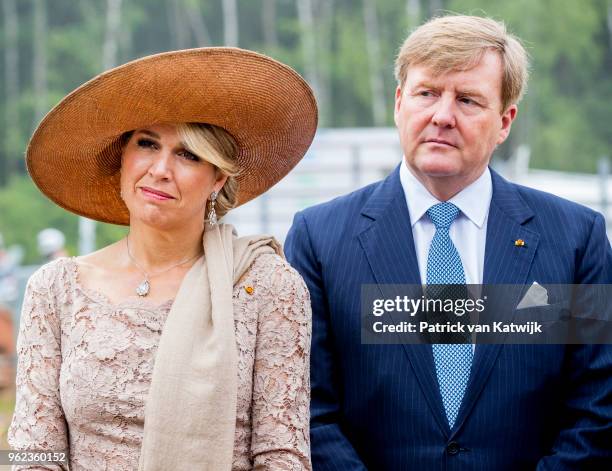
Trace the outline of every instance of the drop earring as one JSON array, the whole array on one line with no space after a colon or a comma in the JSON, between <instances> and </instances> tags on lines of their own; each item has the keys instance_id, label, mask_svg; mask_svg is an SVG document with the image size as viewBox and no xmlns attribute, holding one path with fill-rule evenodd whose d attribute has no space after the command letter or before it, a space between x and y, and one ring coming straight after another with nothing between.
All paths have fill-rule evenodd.
<instances>
[{"instance_id":1,"label":"drop earring","mask_svg":"<svg viewBox=\"0 0 612 471\"><path fill-rule=\"evenodd\" d=\"M218 193L215 191L213 191L210 196L210 209L208 215L208 221L211 227L216 225L217 223L217 217L215 209L215 206Z\"/></svg>"}]
</instances>

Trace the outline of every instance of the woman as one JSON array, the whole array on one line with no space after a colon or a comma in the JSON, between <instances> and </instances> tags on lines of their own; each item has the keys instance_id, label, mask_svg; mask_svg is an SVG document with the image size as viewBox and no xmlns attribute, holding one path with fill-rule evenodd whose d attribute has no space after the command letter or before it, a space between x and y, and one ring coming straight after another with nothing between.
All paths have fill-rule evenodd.
<instances>
[{"instance_id":1,"label":"woman","mask_svg":"<svg viewBox=\"0 0 612 471\"><path fill-rule=\"evenodd\" d=\"M59 206L100 221L130 225L127 237L90 255L57 260L42 267L30 280L26 294L18 346L17 401L8 441L14 449L70 451L70 470L309 469L309 378L310 308L307 290L296 272L288 266L277 243L268 236L237 238L229 226L216 223L230 208L258 196L283 177L302 158L316 130L316 105L311 90L293 70L264 56L234 48L207 48L152 55L104 73L73 92L48 114L34 134L27 150L28 170L39 188Z\"/></svg>"}]
</instances>

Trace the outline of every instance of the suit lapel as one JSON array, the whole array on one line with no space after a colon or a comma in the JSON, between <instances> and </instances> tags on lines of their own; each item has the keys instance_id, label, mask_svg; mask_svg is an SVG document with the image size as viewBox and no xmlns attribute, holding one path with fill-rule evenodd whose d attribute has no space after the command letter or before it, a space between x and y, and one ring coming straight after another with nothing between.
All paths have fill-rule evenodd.
<instances>
[{"instance_id":1,"label":"suit lapel","mask_svg":"<svg viewBox=\"0 0 612 471\"><path fill-rule=\"evenodd\" d=\"M359 233L358 238L377 284L421 284L420 275L408 210L403 190L400 183L398 167L375 191L362 209L362 220L358 229ZM437 422L447 436L449 429L438 386L431 349L429 345L403 345L402 346L414 371L418 382Z\"/></svg>"},{"instance_id":2,"label":"suit lapel","mask_svg":"<svg viewBox=\"0 0 612 471\"><path fill-rule=\"evenodd\" d=\"M488 285L501 284L522 285L526 282L540 238L539 234L526 228L524 224L535 216L533 211L525 204L515 187L492 170L493 194L488 216L483 279L483 284ZM459 428L469 414L488 379L501 348L500 344L483 344L476 347L470 380L457 420L455 430ZM526 244L522 247L517 247L514 242L521 238Z\"/></svg>"},{"instance_id":3,"label":"suit lapel","mask_svg":"<svg viewBox=\"0 0 612 471\"><path fill-rule=\"evenodd\" d=\"M399 179L399 173L396 169L372 195L362 210L363 225L360 226L359 240L376 280L380 284L420 284L421 282L410 222L410 218L403 191Z\"/></svg>"}]
</instances>

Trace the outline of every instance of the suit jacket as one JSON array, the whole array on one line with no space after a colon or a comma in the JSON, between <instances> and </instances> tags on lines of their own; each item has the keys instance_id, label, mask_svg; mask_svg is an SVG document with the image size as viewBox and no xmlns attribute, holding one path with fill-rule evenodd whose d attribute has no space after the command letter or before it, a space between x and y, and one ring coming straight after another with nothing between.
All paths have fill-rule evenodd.
<instances>
[{"instance_id":1,"label":"suit jacket","mask_svg":"<svg viewBox=\"0 0 612 471\"><path fill-rule=\"evenodd\" d=\"M360 288L362 284L421 284L408 211L398 169L384 180L327 203L297 213L284 246L289 262L300 272L309 287L313 308L311 438L314 471L333 470L529 470L612 469L612 347L607 345L477 345L470 378L455 425L449 429L439 389L430 345L362 345L360 334ZM546 193L509 183L492 170L493 193L488 218L483 280L485 284L525 284L538 283L588 284L612 282L612 252L602 216L594 211ZM518 250L513 242L520 238L527 243Z\"/></svg>"}]
</instances>

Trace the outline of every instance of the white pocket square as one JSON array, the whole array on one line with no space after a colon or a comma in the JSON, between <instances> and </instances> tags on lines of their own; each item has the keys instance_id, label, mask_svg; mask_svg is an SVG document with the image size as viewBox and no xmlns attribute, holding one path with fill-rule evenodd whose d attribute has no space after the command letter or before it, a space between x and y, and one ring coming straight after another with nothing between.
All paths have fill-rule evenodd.
<instances>
[{"instance_id":1,"label":"white pocket square","mask_svg":"<svg viewBox=\"0 0 612 471\"><path fill-rule=\"evenodd\" d=\"M534 307L545 306L549 305L548 300L548 293L546 289L535 281L534 281L523 298L521 300L517 306L517 310L529 308Z\"/></svg>"}]
</instances>

